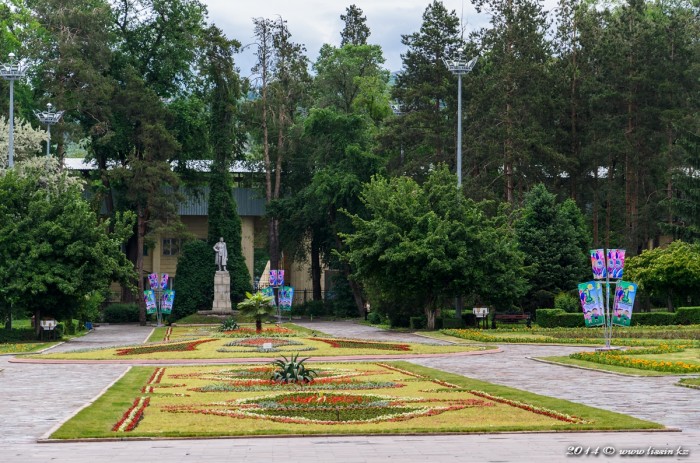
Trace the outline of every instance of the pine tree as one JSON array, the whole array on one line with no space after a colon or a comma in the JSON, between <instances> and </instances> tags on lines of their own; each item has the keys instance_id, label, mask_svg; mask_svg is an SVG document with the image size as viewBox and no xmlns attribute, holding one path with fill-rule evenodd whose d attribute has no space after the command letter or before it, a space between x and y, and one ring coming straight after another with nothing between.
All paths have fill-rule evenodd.
<instances>
[{"instance_id":1,"label":"pine tree","mask_svg":"<svg viewBox=\"0 0 700 463\"><path fill-rule=\"evenodd\" d=\"M366 24L366 16L362 16L363 12L362 9L353 4L346 8L346 14L339 17L344 23L344 27L340 34L341 36L341 47L347 44L356 45L366 45L370 32L369 28Z\"/></svg>"}]
</instances>

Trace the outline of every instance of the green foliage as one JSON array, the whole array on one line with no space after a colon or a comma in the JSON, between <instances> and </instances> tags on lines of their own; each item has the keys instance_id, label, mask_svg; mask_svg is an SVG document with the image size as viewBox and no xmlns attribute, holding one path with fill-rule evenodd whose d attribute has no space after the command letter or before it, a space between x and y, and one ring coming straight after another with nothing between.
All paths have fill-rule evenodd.
<instances>
[{"instance_id":1,"label":"green foliage","mask_svg":"<svg viewBox=\"0 0 700 463\"><path fill-rule=\"evenodd\" d=\"M4 257L0 262L0 305L14 305L34 313L37 318L52 317L60 320L73 318L86 295L94 291L106 290L112 281L123 281L132 276L132 267L121 250L127 228L133 226L132 216L123 221L117 220L113 223L114 231L110 232L111 222L100 220L85 199L79 184L59 169L55 159L46 162L47 169L40 172L24 171L19 168L9 172L0 172L0 254Z\"/></svg>"},{"instance_id":2,"label":"green foliage","mask_svg":"<svg viewBox=\"0 0 700 463\"><path fill-rule=\"evenodd\" d=\"M304 363L308 358L298 360L299 353L293 355L288 359L282 355L282 359L278 359L273 362L273 367L278 368L273 373L271 380L282 383L309 383L313 381L315 376L317 376L317 371L305 367Z\"/></svg>"},{"instance_id":3,"label":"green foliage","mask_svg":"<svg viewBox=\"0 0 700 463\"><path fill-rule=\"evenodd\" d=\"M214 290L214 274L216 269L212 247L206 242L195 240L186 243L183 247L177 266L177 277L174 282L174 288L176 292L172 313L168 319L176 320L195 313L199 310L211 310L213 304Z\"/></svg>"},{"instance_id":4,"label":"green foliage","mask_svg":"<svg viewBox=\"0 0 700 463\"><path fill-rule=\"evenodd\" d=\"M554 309L560 309L568 313L580 313L582 309L581 308L580 299L568 293L563 292L556 295L554 299Z\"/></svg>"},{"instance_id":5,"label":"green foliage","mask_svg":"<svg viewBox=\"0 0 700 463\"><path fill-rule=\"evenodd\" d=\"M102 319L102 314L101 307L105 299L104 293L99 291L93 291L84 297L84 299L80 305L76 317L83 324L86 322L100 322Z\"/></svg>"},{"instance_id":6,"label":"green foliage","mask_svg":"<svg viewBox=\"0 0 700 463\"><path fill-rule=\"evenodd\" d=\"M380 313L378 311L374 310L369 313L367 317L368 322L374 325L377 325L382 324L382 317Z\"/></svg>"},{"instance_id":7,"label":"green foliage","mask_svg":"<svg viewBox=\"0 0 700 463\"><path fill-rule=\"evenodd\" d=\"M409 321L409 325L411 329L423 329L426 327L427 321L425 317L423 316L419 316L421 317L410 317Z\"/></svg>"},{"instance_id":8,"label":"green foliage","mask_svg":"<svg viewBox=\"0 0 700 463\"><path fill-rule=\"evenodd\" d=\"M676 324L683 325L700 324L700 307L679 307L676 312Z\"/></svg>"},{"instance_id":9,"label":"green foliage","mask_svg":"<svg viewBox=\"0 0 700 463\"><path fill-rule=\"evenodd\" d=\"M225 320L221 323L219 327L219 331L231 331L237 329L238 329L239 326L233 317Z\"/></svg>"},{"instance_id":10,"label":"green foliage","mask_svg":"<svg viewBox=\"0 0 700 463\"><path fill-rule=\"evenodd\" d=\"M366 24L366 16L363 16L363 12L362 9L353 4L346 8L346 14L339 17L344 23L344 27L340 34L341 36L341 47L347 44L356 45L363 45L367 43L367 39L370 34L369 28Z\"/></svg>"},{"instance_id":11,"label":"green foliage","mask_svg":"<svg viewBox=\"0 0 700 463\"><path fill-rule=\"evenodd\" d=\"M118 304L111 304L106 307L104 311L103 318L105 323L130 323L139 321L139 308L137 304L129 303L124 304L120 303Z\"/></svg>"},{"instance_id":12,"label":"green foliage","mask_svg":"<svg viewBox=\"0 0 700 463\"><path fill-rule=\"evenodd\" d=\"M665 297L669 310L676 306L688 302L693 303L700 293L700 244L690 244L680 241L675 241L666 247L646 250L639 255L628 259L625 264L625 279L636 282L639 286L639 290L647 292L651 296Z\"/></svg>"},{"instance_id":13,"label":"green foliage","mask_svg":"<svg viewBox=\"0 0 700 463\"><path fill-rule=\"evenodd\" d=\"M539 326L545 328L552 328L557 326L555 320L557 316L566 313L561 309L537 309L535 313L536 317L536 321ZM583 316L581 316L581 317L583 321Z\"/></svg>"},{"instance_id":14,"label":"green foliage","mask_svg":"<svg viewBox=\"0 0 700 463\"><path fill-rule=\"evenodd\" d=\"M245 317L254 318L256 323L256 330L259 332L262 328L261 324L263 319L275 313L277 309L273 303L274 297L266 296L260 292L253 294L248 292L244 301L238 303L237 307L240 312L241 316Z\"/></svg>"},{"instance_id":15,"label":"green foliage","mask_svg":"<svg viewBox=\"0 0 700 463\"><path fill-rule=\"evenodd\" d=\"M432 172L423 186L406 177L387 179L376 177L363 189L361 198L367 210L366 218L356 215L351 216L355 229L353 233L341 234L348 249L342 255L354 270L353 277L362 282L372 301L379 303L389 316L392 326L408 326L410 316L417 316L422 309L428 321L428 328L433 329L436 310L457 295L464 294L486 301L515 299L522 294L521 255L511 245L507 228L500 226L500 222L486 216L479 205L464 197L455 186L456 178L441 164ZM399 277L401 284L396 284Z\"/></svg>"},{"instance_id":16,"label":"green foliage","mask_svg":"<svg viewBox=\"0 0 700 463\"><path fill-rule=\"evenodd\" d=\"M442 323L442 328L445 329L461 329L465 327L465 322L463 319L449 318L443 318Z\"/></svg>"},{"instance_id":17,"label":"green foliage","mask_svg":"<svg viewBox=\"0 0 700 463\"><path fill-rule=\"evenodd\" d=\"M672 325L676 324L676 314L668 312L642 312L638 313L634 313L631 320L631 325L636 326L640 325L647 326L659 326Z\"/></svg>"},{"instance_id":18,"label":"green foliage","mask_svg":"<svg viewBox=\"0 0 700 463\"><path fill-rule=\"evenodd\" d=\"M538 306L552 306L555 293L575 288L578 283L590 273L588 257L588 239L581 213L570 200L558 205L555 195L547 191L545 185L539 184L526 195L520 218L516 223L516 231L519 248L525 255L525 264L528 269L528 279L531 287L527 298L532 300L539 291L551 294L551 299L545 302L540 300L535 301ZM528 304L526 308L534 308Z\"/></svg>"}]
</instances>

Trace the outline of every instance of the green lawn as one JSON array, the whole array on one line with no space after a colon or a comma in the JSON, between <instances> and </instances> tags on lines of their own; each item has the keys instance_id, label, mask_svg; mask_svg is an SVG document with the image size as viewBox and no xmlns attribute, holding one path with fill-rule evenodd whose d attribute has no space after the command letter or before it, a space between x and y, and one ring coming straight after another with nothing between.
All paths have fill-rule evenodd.
<instances>
[{"instance_id":1,"label":"green lawn","mask_svg":"<svg viewBox=\"0 0 700 463\"><path fill-rule=\"evenodd\" d=\"M677 384L681 386L697 389L700 389L700 378L681 378Z\"/></svg>"},{"instance_id":2,"label":"green lawn","mask_svg":"<svg viewBox=\"0 0 700 463\"><path fill-rule=\"evenodd\" d=\"M492 384L403 362L386 363L317 363L306 365L319 373L315 382L305 385L282 385L269 381L272 366L240 366L134 367L101 397L58 429L50 438L57 439L156 437L200 437L274 435L362 435L460 432L553 431L663 429L662 425L607 411Z\"/></svg>"}]
</instances>

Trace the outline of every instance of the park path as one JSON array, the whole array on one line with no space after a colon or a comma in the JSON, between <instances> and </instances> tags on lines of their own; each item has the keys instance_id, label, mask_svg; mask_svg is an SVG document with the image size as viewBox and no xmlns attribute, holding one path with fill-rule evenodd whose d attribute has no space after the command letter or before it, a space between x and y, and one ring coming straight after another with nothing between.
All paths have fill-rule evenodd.
<instances>
[{"instance_id":1,"label":"park path","mask_svg":"<svg viewBox=\"0 0 700 463\"><path fill-rule=\"evenodd\" d=\"M698 423L700 391L672 386L675 378L632 378L543 364L527 359L532 356L562 354L579 348L568 347L506 345L503 352L495 355L448 358L414 359L416 363L456 373L625 413L680 428L684 432L602 433L560 433L433 436L357 436L286 438L250 438L207 440L156 440L121 442L36 443L39 439L95 397L128 369L122 365L53 365L10 363L8 356L0 356L0 460L4 463L64 462L77 463L146 461L155 463L252 461L281 462L322 461L326 463L376 462L390 460L401 462L503 462L516 461L559 462L565 460L568 447L611 447L616 455L595 457L601 460L620 459L619 449L681 449L690 453L661 458L665 461L700 461L700 427ZM56 347L53 351L131 344L144 341L152 329L133 325L104 325L87 335ZM387 332L371 327L344 322L302 322L304 326L335 336L392 341L433 342L412 334ZM616 390L628 394L627 400L608 392ZM644 461L656 461L655 457L645 457ZM591 391L578 396L577 391Z\"/></svg>"}]
</instances>

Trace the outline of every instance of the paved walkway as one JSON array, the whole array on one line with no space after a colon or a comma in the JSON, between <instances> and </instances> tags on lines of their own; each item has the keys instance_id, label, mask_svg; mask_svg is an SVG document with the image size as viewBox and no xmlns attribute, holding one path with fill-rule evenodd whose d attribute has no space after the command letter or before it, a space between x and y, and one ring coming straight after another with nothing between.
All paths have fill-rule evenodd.
<instances>
[{"instance_id":1,"label":"paved walkway","mask_svg":"<svg viewBox=\"0 0 700 463\"><path fill-rule=\"evenodd\" d=\"M700 461L700 391L673 386L674 378L632 378L538 363L527 357L562 354L579 348L511 345L504 346L504 352L496 355L452 358L414 359L415 363L540 393L626 413L681 428L684 432L640 433L565 433L427 436L381 436L223 439L215 440L169 440L87 443L35 443L39 439L94 398L126 370L124 365L44 365L9 363L9 357L0 357L0 457L2 463L51 461L77 463L146 461L151 462L227 462L234 461L354 463L388 460L402 462L502 462L517 461L558 462L566 460L568 447L573 451L607 447L612 456L572 456L568 458L603 460L621 459L620 450L631 449L647 452L650 447L682 453L667 457L645 457L643 461ZM145 340L150 332L149 327L112 325L99 327L95 332L54 348L63 351L91 347L129 344ZM371 327L344 322L305 322L305 326L337 336L393 341L433 342L410 334L384 332ZM579 398L578 391L590 391Z\"/></svg>"}]
</instances>

